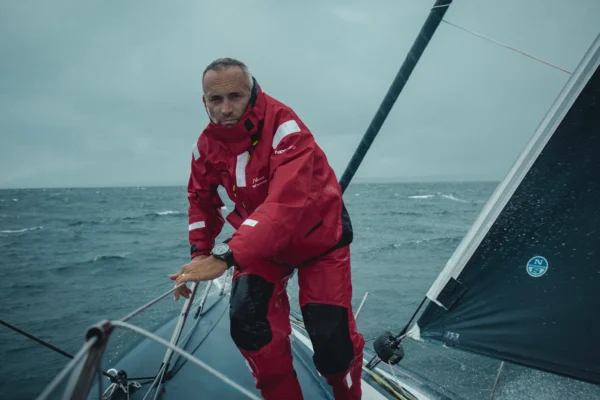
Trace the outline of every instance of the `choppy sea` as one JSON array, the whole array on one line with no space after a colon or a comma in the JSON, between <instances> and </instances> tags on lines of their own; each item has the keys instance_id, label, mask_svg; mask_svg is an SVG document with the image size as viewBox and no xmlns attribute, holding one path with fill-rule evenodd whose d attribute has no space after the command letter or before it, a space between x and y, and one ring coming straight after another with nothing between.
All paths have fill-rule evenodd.
<instances>
[{"instance_id":1,"label":"choppy sea","mask_svg":"<svg viewBox=\"0 0 600 400\"><path fill-rule=\"evenodd\" d=\"M190 259L187 237L187 200L185 187L124 187L120 188L69 188L0 190L0 318L73 354L81 347L87 327L104 319L119 318L173 287L168 277ZM496 187L496 183L430 183L352 184L344 195L356 232L352 249L354 304L358 306L365 292L370 292L358 319L359 327L370 345L375 335L385 329L397 332L404 326ZM430 344L409 340L404 342L406 358L402 361L409 370L456 394L460 399L489 399L497 376L499 361ZM0 399L34 399L66 364L68 359L0 325ZM506 363L496 388L493 399L600 399L600 387ZM137 317L134 322L149 330L170 315L176 315L182 305L168 297ZM134 333L117 333L112 337L104 359L105 368L136 338ZM227 224L220 237L231 234L232 230ZM232 209L230 201L223 195L228 211ZM292 281L289 294L293 299L295 288Z\"/></svg>"}]
</instances>

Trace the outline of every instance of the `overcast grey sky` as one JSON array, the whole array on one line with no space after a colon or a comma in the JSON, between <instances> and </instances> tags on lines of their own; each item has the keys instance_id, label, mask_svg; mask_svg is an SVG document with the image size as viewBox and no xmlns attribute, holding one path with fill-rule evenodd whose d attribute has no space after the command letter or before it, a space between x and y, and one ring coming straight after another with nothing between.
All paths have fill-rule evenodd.
<instances>
[{"instance_id":1,"label":"overcast grey sky","mask_svg":"<svg viewBox=\"0 0 600 400\"><path fill-rule=\"evenodd\" d=\"M291 106L310 128L340 177L435 1L431 0L309 1L254 0L206 1L90 1L68 0L39 1L21 0L0 2L0 187L26 187L187 184L192 144L208 121L201 100L201 71L216 57L231 56L245 61L266 92ZM502 179L564 84L568 75L443 23L435 35L358 172L356 178L405 178ZM599 31L600 0L456 0L444 17L449 21L511 45L572 71Z\"/></svg>"}]
</instances>

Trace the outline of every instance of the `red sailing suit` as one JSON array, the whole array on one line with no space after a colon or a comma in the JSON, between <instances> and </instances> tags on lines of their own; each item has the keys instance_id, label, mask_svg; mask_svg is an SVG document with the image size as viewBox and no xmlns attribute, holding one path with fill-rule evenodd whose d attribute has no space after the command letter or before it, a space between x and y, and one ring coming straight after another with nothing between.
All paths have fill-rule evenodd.
<instances>
[{"instance_id":1,"label":"red sailing suit","mask_svg":"<svg viewBox=\"0 0 600 400\"><path fill-rule=\"evenodd\" d=\"M285 289L289 276L297 267L300 292L300 304L305 325L313 344L315 365L332 387L336 399L358 399L361 395L360 384L364 339L357 331L351 307L352 296L349 245L352 240L351 224L343 203L341 188L325 155L306 126L290 108L264 93L255 81L249 108L234 127L223 127L210 122L194 146L188 190L189 210L189 237L192 257L209 254L224 224L221 208L223 204L216 187L223 186L236 207L226 218L236 230L229 244L237 264L234 272L230 312L232 338L251 368L258 388L265 399L302 399L302 394L293 368L289 336L291 332L288 299Z\"/></svg>"}]
</instances>

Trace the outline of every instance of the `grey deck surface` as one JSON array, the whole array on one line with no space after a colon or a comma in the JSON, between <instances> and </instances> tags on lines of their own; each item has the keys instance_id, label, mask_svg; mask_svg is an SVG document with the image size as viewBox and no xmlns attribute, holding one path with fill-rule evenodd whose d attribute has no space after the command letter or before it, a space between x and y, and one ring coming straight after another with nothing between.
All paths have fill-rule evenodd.
<instances>
[{"instance_id":1,"label":"grey deck surface","mask_svg":"<svg viewBox=\"0 0 600 400\"><path fill-rule=\"evenodd\" d=\"M241 354L231 339L229 325L229 297L209 296L201 319L184 348L204 362L238 384L251 391L260 397L260 393L255 387L254 379ZM166 382L164 392L158 397L163 400L174 399L247 399L247 397L196 365L175 354L171 362L171 370L177 370L173 377ZM141 377L156 376L166 351L164 346L145 338L115 365L103 365L104 369L114 368L118 370L125 370L129 377ZM306 399L333 399L330 388L317 373L310 354L304 346L292 337L294 357L294 365ZM177 321L176 317L153 333L169 341ZM143 398L152 383L147 383L129 398L134 400ZM181 338L185 337L195 321L192 311L188 317ZM98 399L98 389L95 385L90 392L89 399ZM110 383L103 377L104 391ZM154 399L154 393L147 398Z\"/></svg>"}]
</instances>

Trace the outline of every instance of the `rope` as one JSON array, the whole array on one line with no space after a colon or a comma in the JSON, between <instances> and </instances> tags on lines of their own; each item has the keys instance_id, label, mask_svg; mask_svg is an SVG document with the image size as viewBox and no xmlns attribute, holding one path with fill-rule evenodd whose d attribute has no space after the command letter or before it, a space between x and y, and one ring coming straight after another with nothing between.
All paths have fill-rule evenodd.
<instances>
[{"instance_id":1,"label":"rope","mask_svg":"<svg viewBox=\"0 0 600 400\"><path fill-rule=\"evenodd\" d=\"M10 324L3 320L0 320L0 324L1 324L27 337L60 354L71 359L75 356L41 339L18 328Z\"/></svg>"},{"instance_id":2,"label":"rope","mask_svg":"<svg viewBox=\"0 0 600 400\"><path fill-rule=\"evenodd\" d=\"M97 339L96 337L92 337L92 339L85 342L80 350L63 369L51 382L45 389L37 398L36 400L45 400L55 389L58 385L75 366L78 362L82 360L87 354L90 348L96 343Z\"/></svg>"},{"instance_id":3,"label":"rope","mask_svg":"<svg viewBox=\"0 0 600 400\"><path fill-rule=\"evenodd\" d=\"M407 397L402 394L397 392L385 379L376 374L372 371L364 366L363 366L362 370L370 374L372 378L391 392L397 399L404 400L416 400L413 396Z\"/></svg>"},{"instance_id":4,"label":"rope","mask_svg":"<svg viewBox=\"0 0 600 400\"><path fill-rule=\"evenodd\" d=\"M417 400L413 395L409 393L398 383L399 381L394 371L395 371L395 369L392 365L388 364L389 366L395 381L391 382L396 385L404 395L411 398L415 400Z\"/></svg>"},{"instance_id":5,"label":"rope","mask_svg":"<svg viewBox=\"0 0 600 400\"><path fill-rule=\"evenodd\" d=\"M186 284L184 283L181 284L173 288L167 292L142 306L136 310L127 315L120 320L122 322L126 322L143 311L170 294L180 287Z\"/></svg>"},{"instance_id":6,"label":"rope","mask_svg":"<svg viewBox=\"0 0 600 400\"><path fill-rule=\"evenodd\" d=\"M102 400L107 400L111 399L117 388L121 389L127 396L127 399L129 399L129 387L132 386L138 389L142 387L142 385L137 382L132 382L128 383L127 387L121 382L117 383L113 382L106 390L102 395Z\"/></svg>"},{"instance_id":7,"label":"rope","mask_svg":"<svg viewBox=\"0 0 600 400\"><path fill-rule=\"evenodd\" d=\"M196 346L190 353L193 353L202 345L212 332L215 328L225 313L229 308L223 308L221 314L213 325L210 329L205 335L204 337ZM172 370L168 372L167 379L169 379L175 375L184 366L188 359L182 361L180 365L177 365L178 359L175 363ZM200 320L197 320L195 325L190 330L194 329Z\"/></svg>"},{"instance_id":8,"label":"rope","mask_svg":"<svg viewBox=\"0 0 600 400\"><path fill-rule=\"evenodd\" d=\"M146 400L152 391L152 390L157 383L158 382L163 379L164 374L167 366L166 364L162 364L160 369L153 382L150 388L142 400ZM157 396L159 392L157 389L156 394Z\"/></svg>"},{"instance_id":9,"label":"rope","mask_svg":"<svg viewBox=\"0 0 600 400\"><path fill-rule=\"evenodd\" d=\"M505 363L502 361L499 367L495 381L490 397L490 400L493 400L501 374Z\"/></svg>"},{"instance_id":10,"label":"rope","mask_svg":"<svg viewBox=\"0 0 600 400\"><path fill-rule=\"evenodd\" d=\"M463 27L457 25L446 20L442 20L442 22L462 30L466 32L474 35L488 41L514 51L520 54L547 65L570 75L572 74L572 72L543 60L539 58L524 52L513 47L490 38L476 32Z\"/></svg>"}]
</instances>

